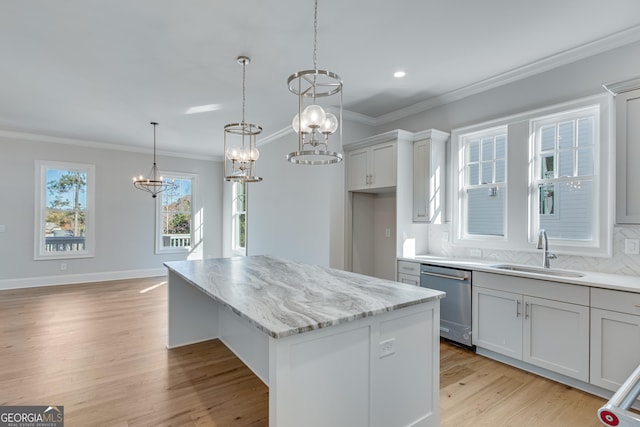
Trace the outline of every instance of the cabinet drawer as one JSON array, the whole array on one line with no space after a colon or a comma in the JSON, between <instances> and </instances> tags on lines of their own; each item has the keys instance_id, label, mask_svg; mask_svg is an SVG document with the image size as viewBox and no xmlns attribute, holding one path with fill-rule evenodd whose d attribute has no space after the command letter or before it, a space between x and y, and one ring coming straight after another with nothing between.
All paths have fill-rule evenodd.
<instances>
[{"instance_id":1,"label":"cabinet drawer","mask_svg":"<svg viewBox=\"0 0 640 427\"><path fill-rule=\"evenodd\" d=\"M398 274L406 274L411 275L420 276L420 263L416 262L404 261L398 261Z\"/></svg>"},{"instance_id":2,"label":"cabinet drawer","mask_svg":"<svg viewBox=\"0 0 640 427\"><path fill-rule=\"evenodd\" d=\"M630 314L640 315L640 293L628 292L597 288L591 288L591 306L594 307Z\"/></svg>"},{"instance_id":3,"label":"cabinet drawer","mask_svg":"<svg viewBox=\"0 0 640 427\"><path fill-rule=\"evenodd\" d=\"M398 281L405 284L408 284L416 286L420 286L420 277L418 276L411 275L399 273L398 276Z\"/></svg>"},{"instance_id":4,"label":"cabinet drawer","mask_svg":"<svg viewBox=\"0 0 640 427\"><path fill-rule=\"evenodd\" d=\"M518 293L525 295L548 299L587 306L589 306L589 287L580 285L557 282L509 275L474 271L472 275L473 279L473 286L480 286L485 288Z\"/></svg>"}]
</instances>

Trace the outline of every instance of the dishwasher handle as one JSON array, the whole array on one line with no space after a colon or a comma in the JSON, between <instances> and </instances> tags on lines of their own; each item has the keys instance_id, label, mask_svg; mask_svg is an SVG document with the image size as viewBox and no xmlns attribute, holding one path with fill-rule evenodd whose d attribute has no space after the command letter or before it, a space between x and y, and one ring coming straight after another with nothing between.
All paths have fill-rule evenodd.
<instances>
[{"instance_id":1,"label":"dishwasher handle","mask_svg":"<svg viewBox=\"0 0 640 427\"><path fill-rule=\"evenodd\" d=\"M421 274L430 276L442 278L456 280L461 281L465 281L469 279L466 275L462 277L458 276L454 276L437 273L422 271Z\"/></svg>"}]
</instances>

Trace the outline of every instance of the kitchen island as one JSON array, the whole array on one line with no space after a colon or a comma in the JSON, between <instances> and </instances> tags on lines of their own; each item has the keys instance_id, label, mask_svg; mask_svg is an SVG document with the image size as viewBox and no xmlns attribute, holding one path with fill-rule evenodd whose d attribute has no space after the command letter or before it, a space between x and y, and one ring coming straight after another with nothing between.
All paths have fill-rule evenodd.
<instances>
[{"instance_id":1,"label":"kitchen island","mask_svg":"<svg viewBox=\"0 0 640 427\"><path fill-rule=\"evenodd\" d=\"M237 355L269 388L269 426L274 427L438 426L439 420L439 301L445 293L343 271L266 256L165 262L169 271L168 302L168 349L211 339L219 339Z\"/></svg>"}]
</instances>

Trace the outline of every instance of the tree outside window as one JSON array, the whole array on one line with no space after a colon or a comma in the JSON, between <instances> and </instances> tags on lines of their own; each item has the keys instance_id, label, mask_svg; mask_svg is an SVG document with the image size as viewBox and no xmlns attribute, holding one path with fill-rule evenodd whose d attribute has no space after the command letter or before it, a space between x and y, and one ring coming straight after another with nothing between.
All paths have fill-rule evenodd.
<instances>
[{"instance_id":1,"label":"tree outside window","mask_svg":"<svg viewBox=\"0 0 640 427\"><path fill-rule=\"evenodd\" d=\"M35 259L68 258L93 256L92 252L93 244L92 226L93 200L93 182L94 166L69 163L36 161L37 177L36 181L37 237L35 253Z\"/></svg>"},{"instance_id":2,"label":"tree outside window","mask_svg":"<svg viewBox=\"0 0 640 427\"><path fill-rule=\"evenodd\" d=\"M158 225L157 252L179 252L192 249L193 230L193 181L195 177L191 176L171 174L164 174L164 177L172 180L175 184L175 188L162 192L157 199L158 219Z\"/></svg>"}]
</instances>

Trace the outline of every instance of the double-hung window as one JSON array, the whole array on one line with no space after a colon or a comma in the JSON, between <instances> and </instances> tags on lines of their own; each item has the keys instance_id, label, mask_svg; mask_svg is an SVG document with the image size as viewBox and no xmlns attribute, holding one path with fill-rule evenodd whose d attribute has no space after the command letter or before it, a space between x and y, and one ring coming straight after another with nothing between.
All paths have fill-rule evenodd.
<instances>
[{"instance_id":1,"label":"double-hung window","mask_svg":"<svg viewBox=\"0 0 640 427\"><path fill-rule=\"evenodd\" d=\"M560 113L532 120L531 125L533 149L532 179L530 180L531 234L534 239L540 229L544 229L552 240L565 245L574 246L599 246L599 230L598 211L596 203L599 198L598 172L599 120L600 115L598 105L577 110Z\"/></svg>"},{"instance_id":2,"label":"double-hung window","mask_svg":"<svg viewBox=\"0 0 640 427\"><path fill-rule=\"evenodd\" d=\"M505 236L506 224L506 200L507 186L506 165L507 127L500 127L461 136L461 151L459 172L463 177L458 181L461 185L460 200L461 217L463 225L461 232L464 239L485 238L501 238Z\"/></svg>"},{"instance_id":3,"label":"double-hung window","mask_svg":"<svg viewBox=\"0 0 640 427\"><path fill-rule=\"evenodd\" d=\"M563 255L611 256L613 159L609 133L610 97L599 95L510 116L452 131L453 185L454 191L451 195L453 238L453 243L462 247L515 251L534 252L540 230L546 230L553 252Z\"/></svg>"},{"instance_id":4,"label":"double-hung window","mask_svg":"<svg viewBox=\"0 0 640 427\"><path fill-rule=\"evenodd\" d=\"M162 178L171 180L176 184L175 188L160 193L156 200L157 223L156 232L156 253L184 252L192 250L194 246L194 226L196 175L179 173L164 173Z\"/></svg>"},{"instance_id":5,"label":"double-hung window","mask_svg":"<svg viewBox=\"0 0 640 427\"><path fill-rule=\"evenodd\" d=\"M232 191L232 251L234 255L246 255L246 222L247 214L246 210L247 206L247 183L235 182L234 181Z\"/></svg>"}]
</instances>

